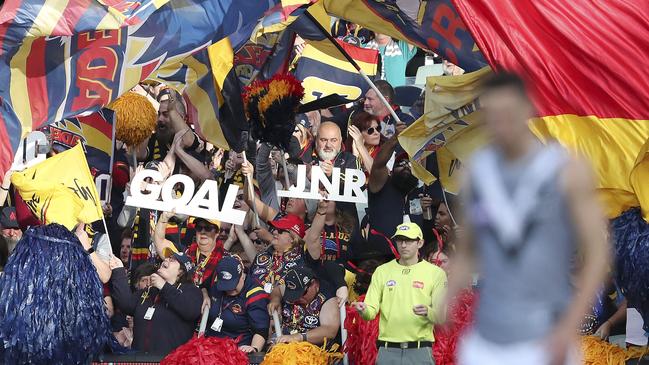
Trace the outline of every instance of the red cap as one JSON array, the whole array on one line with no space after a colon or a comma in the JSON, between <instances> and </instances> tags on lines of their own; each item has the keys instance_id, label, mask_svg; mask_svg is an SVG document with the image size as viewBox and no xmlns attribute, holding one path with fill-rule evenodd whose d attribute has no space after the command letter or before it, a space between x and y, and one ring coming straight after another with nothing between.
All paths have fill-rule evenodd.
<instances>
[{"instance_id":1,"label":"red cap","mask_svg":"<svg viewBox=\"0 0 649 365\"><path fill-rule=\"evenodd\" d=\"M305 228L304 221L299 217L292 214L288 214L283 217L277 219L270 222L272 226L279 229L291 231L297 234L301 238L303 238L305 234Z\"/></svg>"}]
</instances>

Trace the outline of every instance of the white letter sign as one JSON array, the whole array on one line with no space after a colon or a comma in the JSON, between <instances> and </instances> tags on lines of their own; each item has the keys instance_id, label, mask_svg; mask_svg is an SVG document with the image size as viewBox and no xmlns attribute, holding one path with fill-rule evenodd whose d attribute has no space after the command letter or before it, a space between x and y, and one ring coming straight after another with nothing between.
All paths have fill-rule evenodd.
<instances>
[{"instance_id":1,"label":"white letter sign","mask_svg":"<svg viewBox=\"0 0 649 365\"><path fill-rule=\"evenodd\" d=\"M213 180L206 180L194 196L195 186L193 180L188 176L179 174L170 176L161 186L162 176L157 170L143 170L132 179L130 195L126 200L125 205L161 211L171 211L175 209L178 214L209 219L215 219L220 221L239 225L243 224L246 212L233 208L239 187L235 185L229 185L222 209L218 208L218 184ZM179 184L183 185L181 197L176 197L175 187ZM146 179L152 179L152 182L147 182ZM143 194L143 190L149 192Z\"/></svg>"},{"instance_id":2,"label":"white letter sign","mask_svg":"<svg viewBox=\"0 0 649 365\"><path fill-rule=\"evenodd\" d=\"M39 131L34 131L29 133L26 137L21 140L12 165L11 169L15 171L21 171L45 160L47 151L49 146L49 143L45 134Z\"/></svg>"},{"instance_id":3,"label":"white letter sign","mask_svg":"<svg viewBox=\"0 0 649 365\"><path fill-rule=\"evenodd\" d=\"M367 197L363 189L366 179L364 171L356 169L345 169L344 189L342 196L340 193L340 186L343 182L341 178L341 169L334 167L330 181L322 169L318 166L311 167L310 191L306 191L306 165L297 165L297 179L296 186L292 186L287 190L277 190L278 197L289 197L305 199L321 200L322 196L319 192L320 185L324 187L328 196L328 200L363 204L367 203Z\"/></svg>"}]
</instances>

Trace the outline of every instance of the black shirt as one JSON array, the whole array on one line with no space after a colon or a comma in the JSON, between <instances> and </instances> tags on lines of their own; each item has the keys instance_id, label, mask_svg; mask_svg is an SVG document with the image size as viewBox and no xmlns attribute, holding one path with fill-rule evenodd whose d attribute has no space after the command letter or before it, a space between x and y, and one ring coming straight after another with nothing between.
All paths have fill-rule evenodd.
<instances>
[{"instance_id":1,"label":"black shirt","mask_svg":"<svg viewBox=\"0 0 649 365\"><path fill-rule=\"evenodd\" d=\"M152 354L165 356L172 351L192 338L198 320L201 314L202 294L199 288L192 284L185 284L171 285L166 282L161 291L154 287L132 293L127 282L126 271L122 268L112 269L111 281L113 286L111 293L116 305L123 313L133 316L134 329L133 349ZM150 320L144 318L147 311L151 307L155 308L153 315Z\"/></svg>"},{"instance_id":2,"label":"black shirt","mask_svg":"<svg viewBox=\"0 0 649 365\"><path fill-rule=\"evenodd\" d=\"M380 191L373 193L368 189L368 204L370 228L379 232L388 237L392 236L396 230L396 227L403 222L403 215L409 213L409 205L406 207L406 195L393 186L391 176ZM386 254L393 254L385 239L379 235L369 234L368 241L370 244Z\"/></svg>"}]
</instances>

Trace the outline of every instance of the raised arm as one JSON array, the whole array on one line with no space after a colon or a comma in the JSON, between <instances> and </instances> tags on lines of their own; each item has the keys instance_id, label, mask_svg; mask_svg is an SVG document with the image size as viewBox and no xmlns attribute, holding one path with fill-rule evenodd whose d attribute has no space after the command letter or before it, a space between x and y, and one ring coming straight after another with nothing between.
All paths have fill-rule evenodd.
<instances>
[{"instance_id":1,"label":"raised arm","mask_svg":"<svg viewBox=\"0 0 649 365\"><path fill-rule=\"evenodd\" d=\"M135 311L138 301L141 295L141 291L132 292L128 284L126 272L120 259L113 256L109 262L109 266L112 270L111 281L112 286L111 295L115 304L124 314L133 315Z\"/></svg>"},{"instance_id":2,"label":"raised arm","mask_svg":"<svg viewBox=\"0 0 649 365\"><path fill-rule=\"evenodd\" d=\"M362 134L358 128L354 125L350 125L348 129L349 136L353 139L353 144L354 154L362 163L365 170L369 172L372 171L373 161L374 160L365 146Z\"/></svg>"},{"instance_id":3,"label":"raised arm","mask_svg":"<svg viewBox=\"0 0 649 365\"><path fill-rule=\"evenodd\" d=\"M389 169L387 168L387 164L395 150L399 142L398 137L401 131L405 128L405 124L399 122L396 126L396 133L382 145L382 147L373 162L372 168L370 173L368 186L370 192L375 193L381 190L387 181L389 176Z\"/></svg>"},{"instance_id":4,"label":"raised arm","mask_svg":"<svg viewBox=\"0 0 649 365\"><path fill-rule=\"evenodd\" d=\"M253 243L245 232L242 225L234 225L234 231L239 241L243 247L244 251L250 262L254 262L257 253Z\"/></svg>"},{"instance_id":5,"label":"raised arm","mask_svg":"<svg viewBox=\"0 0 649 365\"><path fill-rule=\"evenodd\" d=\"M270 206L263 203L261 199L255 199L256 207L257 214L259 215L260 219L266 222L272 221L277 215L279 211L275 209ZM244 199L247 204L252 208L253 204L251 197L251 192L250 179L246 178L244 185ZM244 162L242 165L242 173L246 176L254 177L254 167L248 162ZM263 195L264 188L268 188L270 187L262 185L261 181L258 180ZM276 196L276 191L273 179L272 184L272 188Z\"/></svg>"},{"instance_id":6,"label":"raised arm","mask_svg":"<svg viewBox=\"0 0 649 365\"><path fill-rule=\"evenodd\" d=\"M164 249L168 247L174 249L176 248L173 243L165 238L166 234L166 227L170 218L176 214L173 212L163 212L158 221L155 228L154 235L154 243L157 253L159 257L164 257Z\"/></svg>"},{"instance_id":7,"label":"raised arm","mask_svg":"<svg viewBox=\"0 0 649 365\"><path fill-rule=\"evenodd\" d=\"M326 215L327 209L329 202L325 200L321 200L318 205L317 212L313 219L311 227L307 230L304 238L309 255L315 260L320 259L321 251L321 235L325 225Z\"/></svg>"}]
</instances>

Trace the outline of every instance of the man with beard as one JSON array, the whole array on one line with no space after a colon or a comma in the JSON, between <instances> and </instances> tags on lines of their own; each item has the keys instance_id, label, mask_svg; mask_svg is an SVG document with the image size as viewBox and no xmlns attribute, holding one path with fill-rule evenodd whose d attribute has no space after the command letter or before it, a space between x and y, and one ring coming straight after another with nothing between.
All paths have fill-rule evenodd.
<instances>
[{"instance_id":1,"label":"man with beard","mask_svg":"<svg viewBox=\"0 0 649 365\"><path fill-rule=\"evenodd\" d=\"M182 101L182 96L174 90L170 89L165 89L160 92L157 99L160 103L156 128L154 133L138 152L138 160L146 162L154 160L163 160L170 149L175 135L179 132L191 129L186 122L186 109ZM204 142L192 131L183 135L181 144L186 151L190 151L201 152L204 148Z\"/></svg>"},{"instance_id":2,"label":"man with beard","mask_svg":"<svg viewBox=\"0 0 649 365\"><path fill-rule=\"evenodd\" d=\"M2 210L2 213L0 219L1 232L1 236L4 237L7 242L8 254L11 253L22 236L22 232L17 221L16 211L14 207L7 207Z\"/></svg>"},{"instance_id":3,"label":"man with beard","mask_svg":"<svg viewBox=\"0 0 649 365\"><path fill-rule=\"evenodd\" d=\"M409 214L408 194L418 186L418 180L412 173L407 154L400 154L395 160L392 173L388 169L387 164L398 144L398 134L407 127L402 123L397 123L396 128L396 133L384 143L373 164L368 184L368 209L370 229L376 231L385 237L395 231L397 226L403 222L404 215ZM371 246L381 249L389 255L392 251L384 238L375 234L369 234L368 239Z\"/></svg>"},{"instance_id":4,"label":"man with beard","mask_svg":"<svg viewBox=\"0 0 649 365\"><path fill-rule=\"evenodd\" d=\"M342 151L342 136L340 128L336 123L330 122L322 122L317 133L314 153L313 165L319 165L327 176L331 176L334 167L343 168L360 169L360 164L354 155L347 151Z\"/></svg>"},{"instance_id":5,"label":"man with beard","mask_svg":"<svg viewBox=\"0 0 649 365\"><path fill-rule=\"evenodd\" d=\"M327 176L331 177L334 167L341 168L341 189L344 185L345 175L345 169L361 169L360 162L353 154L347 151L342 151L342 136L340 128L336 123L330 122L323 122L318 129L313 157L312 165L319 165L320 167ZM341 210L350 214L354 219L354 224L358 225L358 214L354 203L339 202L338 205Z\"/></svg>"}]
</instances>

